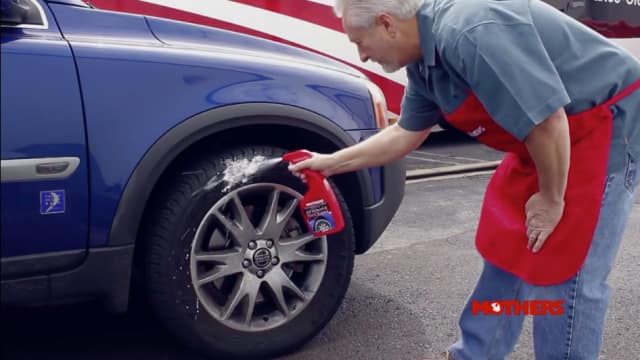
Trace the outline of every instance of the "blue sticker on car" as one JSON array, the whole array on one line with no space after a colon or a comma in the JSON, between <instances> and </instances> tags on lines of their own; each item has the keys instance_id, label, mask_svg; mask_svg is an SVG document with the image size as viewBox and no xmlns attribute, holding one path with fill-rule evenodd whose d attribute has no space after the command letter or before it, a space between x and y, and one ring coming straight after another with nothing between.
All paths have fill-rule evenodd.
<instances>
[{"instance_id":1,"label":"blue sticker on car","mask_svg":"<svg viewBox=\"0 0 640 360\"><path fill-rule=\"evenodd\" d=\"M51 191L44 191L40 192L40 212L42 215L47 214L65 213L65 190L53 190Z\"/></svg>"}]
</instances>

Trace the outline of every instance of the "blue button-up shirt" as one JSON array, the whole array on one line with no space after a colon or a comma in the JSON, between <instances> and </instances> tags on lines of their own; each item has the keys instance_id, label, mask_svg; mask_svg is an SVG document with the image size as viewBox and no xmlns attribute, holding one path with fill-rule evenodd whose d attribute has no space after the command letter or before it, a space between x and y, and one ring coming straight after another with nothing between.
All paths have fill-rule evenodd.
<instances>
[{"instance_id":1,"label":"blue button-up shirt","mask_svg":"<svg viewBox=\"0 0 640 360\"><path fill-rule=\"evenodd\" d=\"M402 103L399 125L408 130L422 130L435 125L441 118L441 112L450 113L457 109L467 97L467 90L471 90L482 103L493 120L519 140L523 140L533 128L562 106L569 115L591 108L605 101L640 78L640 61L631 54L582 24L540 0L426 0L417 15L423 59L407 66L408 81ZM613 144L625 149L636 159L640 159L640 90L613 106L614 118L614 135ZM628 153L620 150L617 155L622 162Z\"/></svg>"}]
</instances>

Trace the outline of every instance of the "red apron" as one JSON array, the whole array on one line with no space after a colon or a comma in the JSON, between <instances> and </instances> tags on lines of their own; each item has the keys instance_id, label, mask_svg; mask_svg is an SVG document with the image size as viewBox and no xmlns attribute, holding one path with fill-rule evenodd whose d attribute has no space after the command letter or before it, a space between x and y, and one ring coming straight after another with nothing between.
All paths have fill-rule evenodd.
<instances>
[{"instance_id":1,"label":"red apron","mask_svg":"<svg viewBox=\"0 0 640 360\"><path fill-rule=\"evenodd\" d=\"M640 80L604 103L584 112L568 116L571 142L570 164L563 217L540 251L535 253L527 249L525 202L538 191L538 181L535 166L524 143L518 140L493 121L482 105L472 92L458 109L444 116L451 125L469 134L477 135L476 139L487 146L507 153L488 184L478 226L475 243L480 255L494 265L519 277L526 282L536 285L552 285L566 281L577 273L586 258L598 221L605 184L613 124L613 116L609 107L640 87Z\"/></svg>"}]
</instances>

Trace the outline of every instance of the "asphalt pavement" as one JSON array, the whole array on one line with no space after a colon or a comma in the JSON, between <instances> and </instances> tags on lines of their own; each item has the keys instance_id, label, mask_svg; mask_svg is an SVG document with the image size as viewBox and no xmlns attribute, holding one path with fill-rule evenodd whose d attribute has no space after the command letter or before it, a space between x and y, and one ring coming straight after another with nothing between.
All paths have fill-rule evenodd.
<instances>
[{"instance_id":1,"label":"asphalt pavement","mask_svg":"<svg viewBox=\"0 0 640 360\"><path fill-rule=\"evenodd\" d=\"M423 145L423 146L407 155L405 158L408 172L419 170L436 170L454 166L466 166L500 160L503 158L504 154L485 146L479 144L465 134L451 130L446 131L435 132L430 135Z\"/></svg>"},{"instance_id":2,"label":"asphalt pavement","mask_svg":"<svg viewBox=\"0 0 640 360\"><path fill-rule=\"evenodd\" d=\"M474 248L473 241L484 190L490 175L483 175L413 183L407 185L407 192L399 212L378 243L366 255L358 257L351 286L344 304L334 319L320 335L304 348L283 360L332 359L404 360L437 359L440 352L456 339L458 316L481 270L482 261ZM610 276L612 291L602 352L600 359L637 359L640 354L640 329L638 325L640 306L640 198L636 200L615 266ZM528 318L515 351L508 359L529 360L534 358L532 347L531 318Z\"/></svg>"},{"instance_id":3,"label":"asphalt pavement","mask_svg":"<svg viewBox=\"0 0 640 360\"><path fill-rule=\"evenodd\" d=\"M277 360L341 359L392 360L439 359L438 354L456 339L458 315L480 272L482 261L472 245L484 190L490 174L471 176L457 176L407 184L406 195L398 212L378 243L367 254L357 257L351 285L344 302L334 318L320 334L304 347ZM2 313L2 359L121 359L125 360L160 359L196 360L201 358L186 351L148 319L131 315L113 316L87 304L43 310ZM612 292L601 359L637 359L640 352L640 328L637 323L640 317L640 199L635 204L616 264L610 276ZM511 359L533 359L531 335L531 320L527 319L520 341ZM425 152L450 151L435 147Z\"/></svg>"},{"instance_id":4,"label":"asphalt pavement","mask_svg":"<svg viewBox=\"0 0 640 360\"><path fill-rule=\"evenodd\" d=\"M474 249L473 240L485 186L490 174L468 176L457 175L428 180L408 182L405 197L399 211L381 238L369 252L357 257L352 280L344 302L333 319L320 334L305 346L279 360L438 360L441 352L456 339L458 316L481 270L482 260ZM2 343L2 359L11 360L25 359L96 360L204 360L200 356L190 353L144 314L111 315L92 303L42 309L3 309L0 323ZM602 351L599 359L631 360L640 358L640 219L640 195L634 205L617 260L610 276L611 298ZM474 143L463 135L449 133L432 134L426 145L407 156L408 170L433 169L499 160L502 154ZM515 351L509 360L533 360L530 317L526 323ZM640 49L640 42L635 39L614 39L629 49Z\"/></svg>"}]
</instances>

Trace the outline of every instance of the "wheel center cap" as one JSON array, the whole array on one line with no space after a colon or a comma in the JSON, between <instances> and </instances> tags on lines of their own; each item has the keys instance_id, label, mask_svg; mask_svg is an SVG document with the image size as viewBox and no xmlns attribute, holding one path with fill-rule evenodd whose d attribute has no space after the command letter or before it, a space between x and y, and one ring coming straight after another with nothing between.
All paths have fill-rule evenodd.
<instances>
[{"instance_id":1,"label":"wheel center cap","mask_svg":"<svg viewBox=\"0 0 640 360\"><path fill-rule=\"evenodd\" d=\"M257 250L256 250L254 254L253 255L253 261L256 266L260 268L263 268L267 266L271 263L272 257L271 253L268 249L262 248Z\"/></svg>"}]
</instances>

